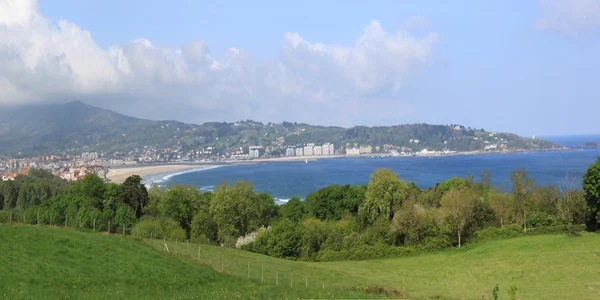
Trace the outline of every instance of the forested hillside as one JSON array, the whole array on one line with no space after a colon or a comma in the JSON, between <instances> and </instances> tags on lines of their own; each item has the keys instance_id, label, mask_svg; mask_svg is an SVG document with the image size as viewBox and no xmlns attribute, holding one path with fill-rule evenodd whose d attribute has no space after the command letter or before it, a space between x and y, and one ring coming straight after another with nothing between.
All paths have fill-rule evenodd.
<instances>
[{"instance_id":1,"label":"forested hillside","mask_svg":"<svg viewBox=\"0 0 600 300\"><path fill-rule=\"evenodd\" d=\"M256 145L284 149L285 147L308 143L333 143L337 150L363 145L371 145L377 153L391 146L416 151L423 149L465 151L482 150L491 145L509 150L522 149L528 150L557 148L558 146L545 140L525 138L506 133L492 133L477 129L455 125L410 124L406 125L371 127L361 126L350 128L316 126L286 122L265 124L252 121L242 121L234 123L211 122L200 125L190 124L174 121L155 121L138 119L95 107L79 102L72 103L2 109L0 113L0 153L43 154L64 151L80 152L84 150L106 151L110 152L119 151L125 152L145 147L170 148L181 147L182 151L212 146L218 152L224 153L227 149Z\"/></svg>"}]
</instances>

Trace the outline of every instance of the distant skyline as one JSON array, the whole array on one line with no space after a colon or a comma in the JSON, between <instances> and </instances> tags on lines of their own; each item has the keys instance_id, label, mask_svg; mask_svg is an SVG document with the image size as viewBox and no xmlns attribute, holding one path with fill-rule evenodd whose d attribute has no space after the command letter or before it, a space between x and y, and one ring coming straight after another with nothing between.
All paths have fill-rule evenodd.
<instances>
[{"instance_id":1,"label":"distant skyline","mask_svg":"<svg viewBox=\"0 0 600 300\"><path fill-rule=\"evenodd\" d=\"M287 121L348 127L356 125L391 125L408 123L459 124L494 131L512 132L526 136L545 136L600 133L597 118L600 105L600 0L488 1L305 1L294 3L275 1L132 1L0 0L0 107L78 100L125 114L148 119L172 119L187 122L257 120L265 123Z\"/></svg>"}]
</instances>

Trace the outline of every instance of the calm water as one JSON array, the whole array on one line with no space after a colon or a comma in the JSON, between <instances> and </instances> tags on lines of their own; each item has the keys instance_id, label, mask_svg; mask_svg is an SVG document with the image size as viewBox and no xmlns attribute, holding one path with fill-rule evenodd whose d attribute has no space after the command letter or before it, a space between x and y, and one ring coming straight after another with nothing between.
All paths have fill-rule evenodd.
<instances>
[{"instance_id":1,"label":"calm water","mask_svg":"<svg viewBox=\"0 0 600 300\"><path fill-rule=\"evenodd\" d=\"M250 165L227 166L200 171L179 174L165 178L164 174L147 179L161 182L163 185L176 183L191 184L203 190L211 190L218 184L224 181L247 180L253 183L256 190L267 192L277 199L288 199L294 196L305 198L310 192L332 184L366 184L372 171L378 168L390 168L403 180L416 183L420 188L429 188L442 181L455 176L465 177L470 173L477 174L483 170L490 170L494 184L509 184L509 173L519 168L525 168L538 184L554 183L559 185L565 174L570 173L580 178L589 165L593 163L600 154L600 149L589 149L587 150L547 152L467 156L427 157L346 158L326 159L306 162L273 162Z\"/></svg>"}]
</instances>

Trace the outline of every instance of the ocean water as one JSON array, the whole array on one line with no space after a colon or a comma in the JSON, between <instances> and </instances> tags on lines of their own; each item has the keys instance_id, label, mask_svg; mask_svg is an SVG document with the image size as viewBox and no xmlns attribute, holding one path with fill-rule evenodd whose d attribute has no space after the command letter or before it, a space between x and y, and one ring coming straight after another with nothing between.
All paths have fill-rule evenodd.
<instances>
[{"instance_id":1,"label":"ocean water","mask_svg":"<svg viewBox=\"0 0 600 300\"><path fill-rule=\"evenodd\" d=\"M202 170L194 170L168 175L162 174L148 179L158 181L160 185L177 184L190 184L204 191L211 190L221 182L232 182L238 180L246 180L252 182L256 191L265 191L281 202L295 196L303 199L311 192L332 184L347 184L360 185L368 182L370 174L377 168L390 168L403 180L416 183L420 188L429 188L442 181L455 176L465 177L470 173L477 175L483 170L490 170L494 184L510 186L509 173L520 168L526 169L537 184L560 184L567 173L581 178L589 165L593 163L600 154L600 149L586 149L584 150L535 152L525 153L482 155L428 157L374 157L322 159L316 161L280 162L270 162L246 165L226 166Z\"/></svg>"}]
</instances>

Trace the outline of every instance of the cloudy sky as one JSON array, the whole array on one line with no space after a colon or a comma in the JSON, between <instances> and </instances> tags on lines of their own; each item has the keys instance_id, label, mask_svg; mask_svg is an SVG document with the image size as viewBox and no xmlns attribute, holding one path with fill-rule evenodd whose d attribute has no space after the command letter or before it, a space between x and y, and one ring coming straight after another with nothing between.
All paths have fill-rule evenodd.
<instances>
[{"instance_id":1,"label":"cloudy sky","mask_svg":"<svg viewBox=\"0 0 600 300\"><path fill-rule=\"evenodd\" d=\"M0 0L0 107L73 101L77 100L134 116L153 119L173 119L195 123L251 119L266 122L296 121L322 125L387 125L408 123L459 124L496 131L509 131L524 135L543 135L599 133L600 87L600 0L425 1L296 1L292 5L279 1L153 1Z\"/></svg>"}]
</instances>

